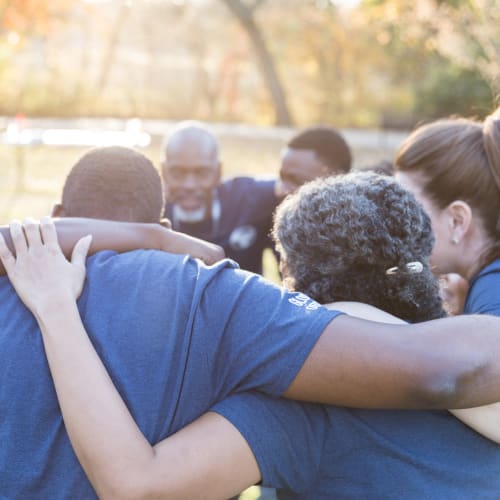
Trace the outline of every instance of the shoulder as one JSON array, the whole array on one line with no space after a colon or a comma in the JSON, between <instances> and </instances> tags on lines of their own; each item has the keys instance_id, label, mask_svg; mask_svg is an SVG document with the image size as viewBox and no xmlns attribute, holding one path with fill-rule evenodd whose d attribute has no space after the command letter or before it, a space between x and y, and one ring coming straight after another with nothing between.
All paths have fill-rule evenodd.
<instances>
[{"instance_id":1,"label":"shoulder","mask_svg":"<svg viewBox=\"0 0 500 500\"><path fill-rule=\"evenodd\" d=\"M493 262L481 270L472 280L464 308L464 312L469 314L476 313L500 315L500 258Z\"/></svg>"},{"instance_id":2,"label":"shoulder","mask_svg":"<svg viewBox=\"0 0 500 500\"><path fill-rule=\"evenodd\" d=\"M241 176L224 180L219 186L219 190L222 192L244 191L252 190L257 191L273 191L276 182L276 178L258 178L246 176Z\"/></svg>"},{"instance_id":3,"label":"shoulder","mask_svg":"<svg viewBox=\"0 0 500 500\"><path fill-rule=\"evenodd\" d=\"M176 254L155 250L136 250L120 254L113 251L100 252L89 258L87 262L87 281L98 287L101 287L109 291L113 289L120 289L124 292L132 288L137 291L142 289L155 290L159 293L168 289L176 290L203 289L217 276L225 270L234 270L238 265L226 258L212 266L207 266L201 261L186 255Z\"/></svg>"}]
</instances>

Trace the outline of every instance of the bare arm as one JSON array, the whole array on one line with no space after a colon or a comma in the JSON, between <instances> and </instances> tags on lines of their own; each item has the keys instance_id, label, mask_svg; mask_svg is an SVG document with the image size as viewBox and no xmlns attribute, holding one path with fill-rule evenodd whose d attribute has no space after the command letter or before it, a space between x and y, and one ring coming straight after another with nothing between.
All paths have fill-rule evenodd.
<instances>
[{"instance_id":1,"label":"bare arm","mask_svg":"<svg viewBox=\"0 0 500 500\"><path fill-rule=\"evenodd\" d=\"M490 405L472 408L457 410L450 410L454 416L483 436L497 443L500 443L500 403L495 403ZM390 314L368 305L355 302L337 302L326 306L330 309L340 310L356 317L387 323L400 324L406 323L399 318Z\"/></svg>"},{"instance_id":2,"label":"bare arm","mask_svg":"<svg viewBox=\"0 0 500 500\"><path fill-rule=\"evenodd\" d=\"M406 325L406 322L395 316L371 305L359 302L347 301L339 301L323 305L327 308L327 309L341 311L358 318L385 323Z\"/></svg>"},{"instance_id":3,"label":"bare arm","mask_svg":"<svg viewBox=\"0 0 500 500\"><path fill-rule=\"evenodd\" d=\"M212 264L224 258L224 252L222 248L216 245L185 234L174 231L159 224L151 224L131 223L79 218L61 218L54 221L56 226L60 245L64 253L68 258L77 241L84 236L89 234L93 236L90 251L92 253L108 249L123 252L142 248L161 250L179 254L188 254L194 257L199 258L208 264ZM0 231L8 245L12 250L12 244L8 226L1 226ZM0 263L0 274L5 274L3 267Z\"/></svg>"},{"instance_id":4,"label":"bare arm","mask_svg":"<svg viewBox=\"0 0 500 500\"><path fill-rule=\"evenodd\" d=\"M462 408L489 404L500 400L500 365L497 361L500 354L500 318L483 315L448 318L410 325L392 325L368 321L347 316L337 317L327 326L299 373L286 392L285 397L295 399L336 404L344 406L371 408L414 408L425 409Z\"/></svg>"},{"instance_id":5,"label":"bare arm","mask_svg":"<svg viewBox=\"0 0 500 500\"><path fill-rule=\"evenodd\" d=\"M89 241L81 240L75 248L70 264L58 250L55 228L48 220L41 227L41 237L37 224L25 225L27 244L20 225L12 224L11 229L17 255L14 259L0 237L0 256L19 295L34 314L40 326L46 353L66 427L76 454L98 495L103 498L171 498L176 499L207 498L228 498L260 480L260 473L255 459L245 439L226 419L214 413L208 413L187 427L153 447L141 433L120 396L84 330L75 302L82 288L85 275L84 261Z\"/></svg>"}]
</instances>

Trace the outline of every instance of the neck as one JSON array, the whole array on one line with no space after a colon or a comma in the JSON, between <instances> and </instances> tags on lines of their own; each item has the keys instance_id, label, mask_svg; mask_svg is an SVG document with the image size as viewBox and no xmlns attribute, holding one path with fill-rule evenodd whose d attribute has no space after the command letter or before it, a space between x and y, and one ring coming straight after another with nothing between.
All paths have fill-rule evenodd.
<instances>
[{"instance_id":1,"label":"neck","mask_svg":"<svg viewBox=\"0 0 500 500\"><path fill-rule=\"evenodd\" d=\"M491 247L491 243L483 230L477 228L467 239L459 250L461 254L461 258L459 264L459 273L468 280L470 280L488 263L486 258Z\"/></svg>"}]
</instances>

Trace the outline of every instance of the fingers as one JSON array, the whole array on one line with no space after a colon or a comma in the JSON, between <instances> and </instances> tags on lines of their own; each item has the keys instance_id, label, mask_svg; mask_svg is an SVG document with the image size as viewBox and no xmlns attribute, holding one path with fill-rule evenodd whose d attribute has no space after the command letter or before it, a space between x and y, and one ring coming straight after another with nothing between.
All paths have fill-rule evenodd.
<instances>
[{"instance_id":1,"label":"fingers","mask_svg":"<svg viewBox=\"0 0 500 500\"><path fill-rule=\"evenodd\" d=\"M15 252L18 257L21 255L26 253L28 248L24 232L20 222L15 219L10 225L10 232Z\"/></svg>"},{"instance_id":2,"label":"fingers","mask_svg":"<svg viewBox=\"0 0 500 500\"><path fill-rule=\"evenodd\" d=\"M85 268L85 262L90 246L92 239L92 235L87 235L79 240L76 244L73 250L71 260L72 264L80 266Z\"/></svg>"},{"instance_id":3,"label":"fingers","mask_svg":"<svg viewBox=\"0 0 500 500\"><path fill-rule=\"evenodd\" d=\"M56 229L52 219L49 217L43 217L40 222L40 230L44 243L48 246L52 248L59 248L59 244L58 242Z\"/></svg>"},{"instance_id":4,"label":"fingers","mask_svg":"<svg viewBox=\"0 0 500 500\"><path fill-rule=\"evenodd\" d=\"M8 247L3 236L0 233L0 259L8 275L9 275L15 264L15 259Z\"/></svg>"},{"instance_id":5,"label":"fingers","mask_svg":"<svg viewBox=\"0 0 500 500\"><path fill-rule=\"evenodd\" d=\"M28 247L41 246L42 244L42 238L40 232L40 225L38 221L36 221L32 218L25 218L23 222L23 226L26 242L27 240Z\"/></svg>"},{"instance_id":6,"label":"fingers","mask_svg":"<svg viewBox=\"0 0 500 500\"><path fill-rule=\"evenodd\" d=\"M27 252L29 248L40 247L44 245L59 248L55 226L49 217L44 217L40 223L32 218L25 218L22 225L19 221L15 220L10 224L10 232L16 256L18 257Z\"/></svg>"}]
</instances>

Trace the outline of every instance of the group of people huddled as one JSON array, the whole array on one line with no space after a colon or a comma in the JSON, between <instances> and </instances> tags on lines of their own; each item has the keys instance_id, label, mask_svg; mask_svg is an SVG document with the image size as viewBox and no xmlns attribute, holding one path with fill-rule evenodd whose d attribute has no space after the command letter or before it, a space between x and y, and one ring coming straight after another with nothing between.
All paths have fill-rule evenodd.
<instances>
[{"instance_id":1,"label":"group of people huddled","mask_svg":"<svg viewBox=\"0 0 500 500\"><path fill-rule=\"evenodd\" d=\"M217 139L207 126L185 121L173 130L164 144L160 175L151 161L137 151L117 146L90 150L72 167L51 218L14 222L0 235L0 259L7 275L0 278L0 499L168 498L230 498L254 483L277 489L278 499L345 499L500 498L500 206L500 109L483 121L461 118L442 119L417 127L401 145L392 163L354 170L350 148L341 134L330 126L311 127L297 133L282 151L280 172L276 179L241 177L223 180ZM263 249L270 248L277 254L283 287L261 277Z\"/></svg>"}]
</instances>

